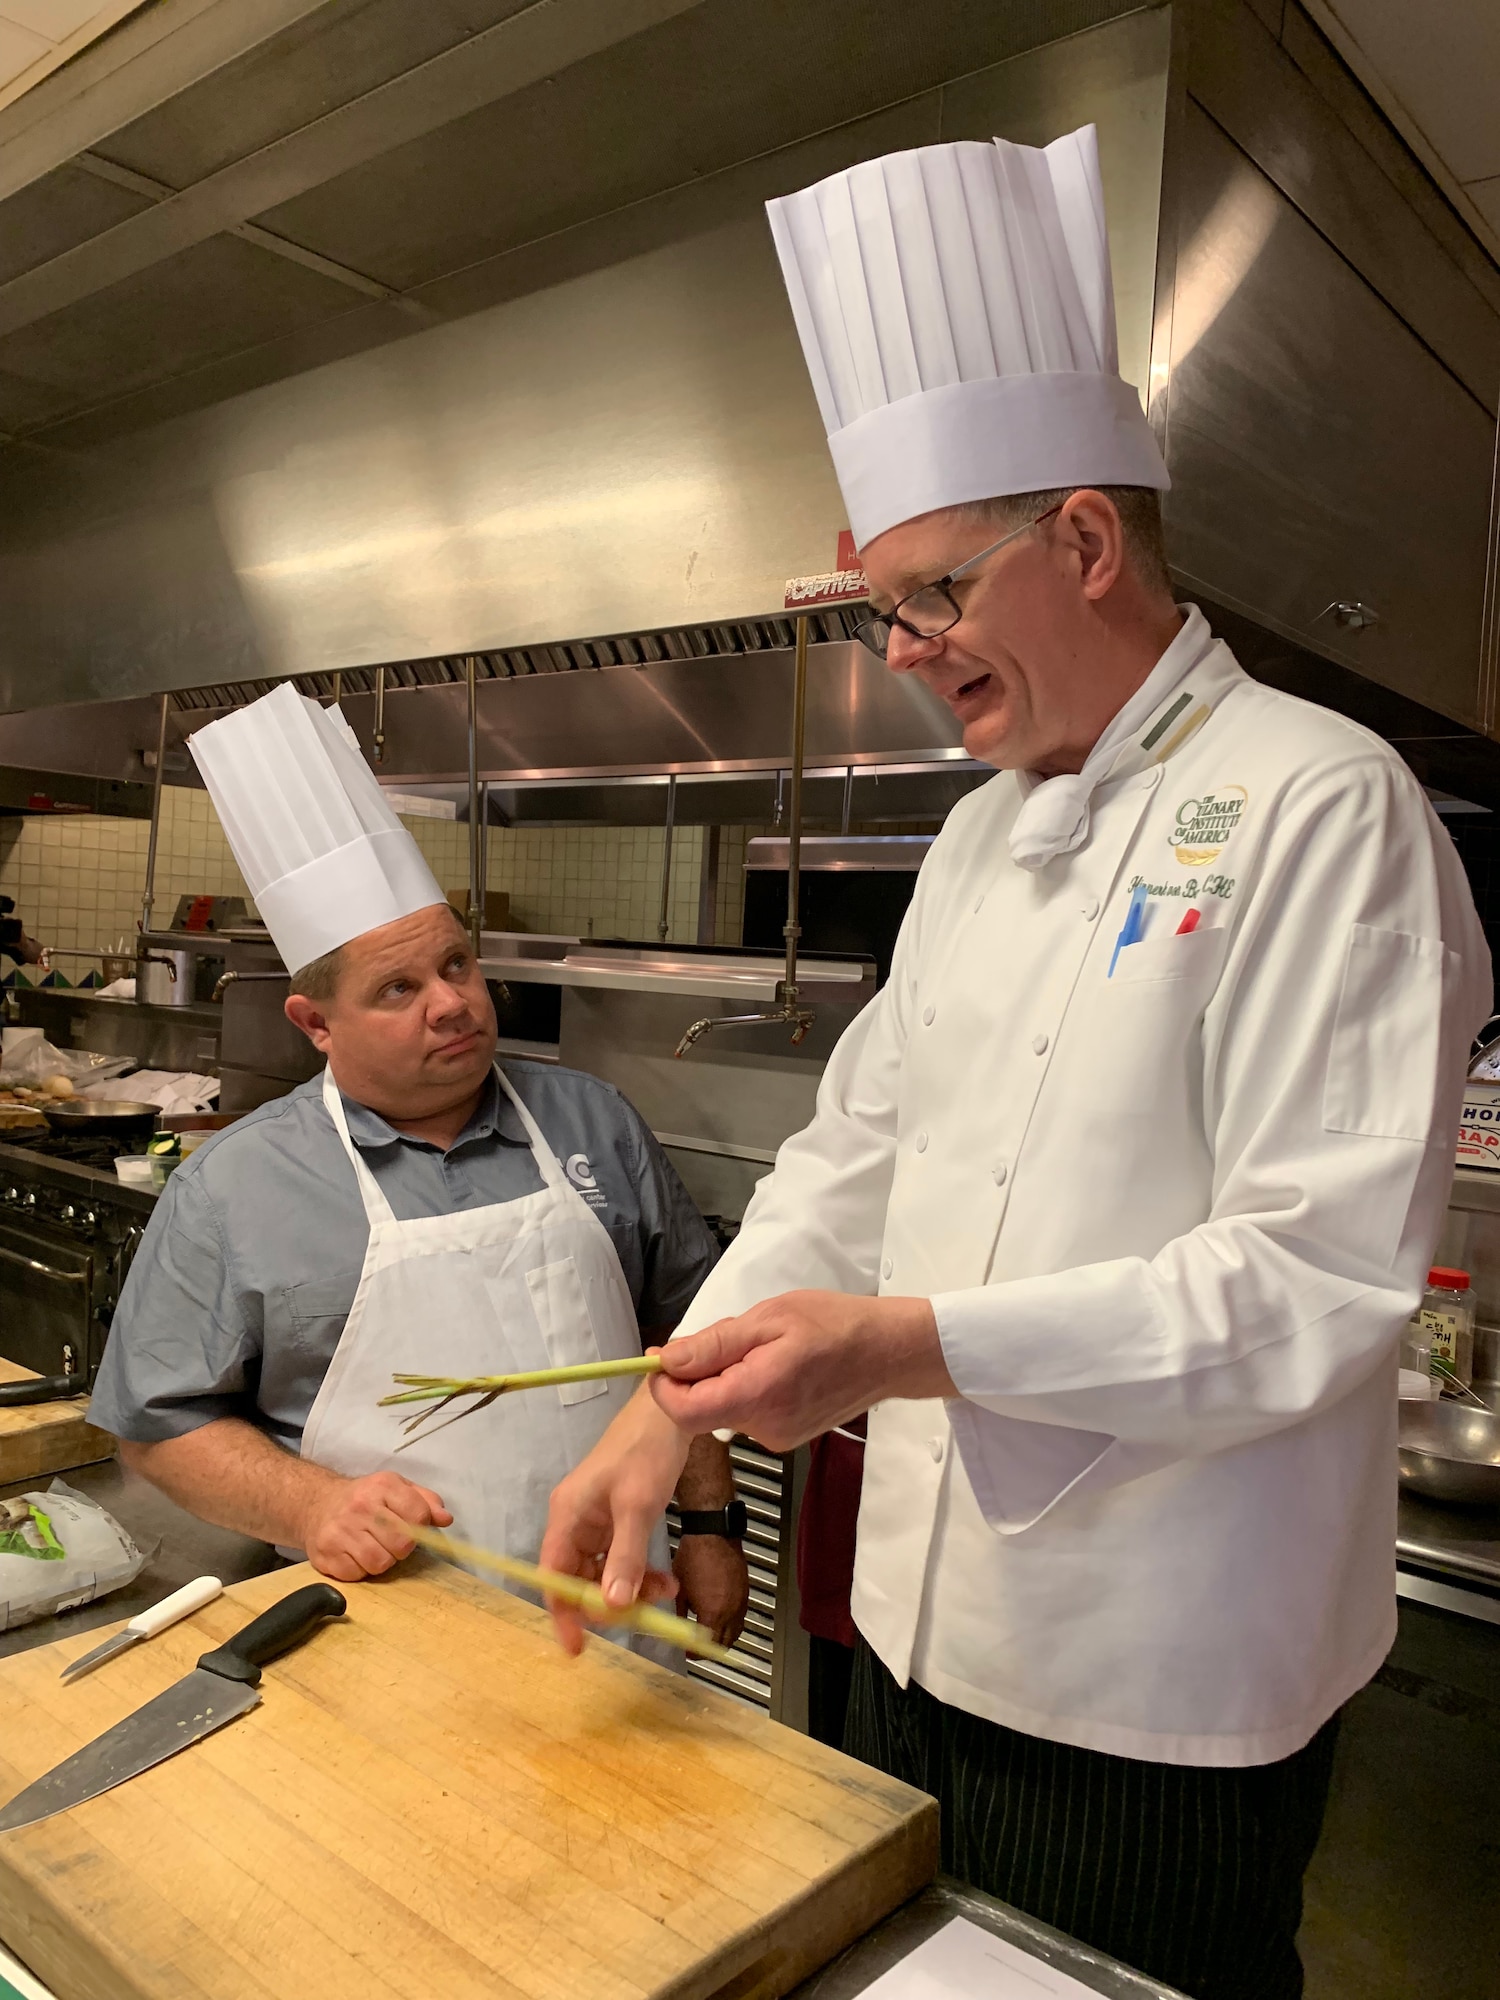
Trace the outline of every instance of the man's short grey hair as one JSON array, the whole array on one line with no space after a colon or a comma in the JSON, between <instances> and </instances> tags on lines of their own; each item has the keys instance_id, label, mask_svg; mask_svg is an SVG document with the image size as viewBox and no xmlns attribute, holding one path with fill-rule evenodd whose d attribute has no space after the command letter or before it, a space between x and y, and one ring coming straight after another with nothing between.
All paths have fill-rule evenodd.
<instances>
[{"instance_id":1,"label":"man's short grey hair","mask_svg":"<svg viewBox=\"0 0 1500 2000\"><path fill-rule=\"evenodd\" d=\"M1102 486L1095 488L1112 502L1120 517L1127 559L1140 582L1149 590L1173 596L1158 490L1133 486ZM1062 505L1072 493L1085 489L1074 487L998 497L957 505L953 510L958 516L993 526L1002 534Z\"/></svg>"},{"instance_id":2,"label":"man's short grey hair","mask_svg":"<svg viewBox=\"0 0 1500 2000\"><path fill-rule=\"evenodd\" d=\"M291 974L290 991L317 1003L326 1003L334 998L343 964L342 949L340 945Z\"/></svg>"}]
</instances>

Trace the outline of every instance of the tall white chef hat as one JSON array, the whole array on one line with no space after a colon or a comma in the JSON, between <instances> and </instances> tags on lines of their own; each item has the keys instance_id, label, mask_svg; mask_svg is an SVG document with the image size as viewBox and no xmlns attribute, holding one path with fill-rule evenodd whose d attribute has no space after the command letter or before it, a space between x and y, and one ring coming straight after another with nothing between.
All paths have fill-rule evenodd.
<instances>
[{"instance_id":1,"label":"tall white chef hat","mask_svg":"<svg viewBox=\"0 0 1500 2000\"><path fill-rule=\"evenodd\" d=\"M194 733L188 743L252 897L286 966L293 972L365 932L446 900L419 849L390 806L341 711L322 708L283 682L272 693Z\"/></svg>"},{"instance_id":2,"label":"tall white chef hat","mask_svg":"<svg viewBox=\"0 0 1500 2000\"><path fill-rule=\"evenodd\" d=\"M1135 389L1119 377L1111 275L1095 127L1087 126L1040 150L1003 141L946 143L868 161L767 206L772 232L857 547L891 527L933 509L988 497L1082 485L1169 486L1166 469Z\"/></svg>"}]
</instances>

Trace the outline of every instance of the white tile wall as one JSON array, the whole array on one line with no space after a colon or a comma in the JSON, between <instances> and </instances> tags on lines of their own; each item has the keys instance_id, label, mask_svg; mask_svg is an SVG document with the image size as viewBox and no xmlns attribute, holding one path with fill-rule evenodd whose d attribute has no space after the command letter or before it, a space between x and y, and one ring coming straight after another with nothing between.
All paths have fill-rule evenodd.
<instances>
[{"instance_id":1,"label":"white tile wall","mask_svg":"<svg viewBox=\"0 0 1500 2000\"><path fill-rule=\"evenodd\" d=\"M47 814L0 821L0 891L12 897L27 931L44 943L68 950L96 951L133 937L138 923L148 836L147 822L90 815ZM492 829L489 835L489 889L509 891L515 924L533 931L654 940L658 921L663 834L660 828ZM245 887L206 794L196 788L164 787L153 922L167 926L183 893L246 894ZM669 938L690 942L696 938L704 834L700 828L680 828L674 835ZM468 885L468 828L462 823L411 817L406 822L445 891ZM721 872L721 937L739 938L739 860ZM82 978L88 967L65 959L60 967L69 978Z\"/></svg>"},{"instance_id":2,"label":"white tile wall","mask_svg":"<svg viewBox=\"0 0 1500 2000\"><path fill-rule=\"evenodd\" d=\"M508 828L489 831L489 889L509 891L513 924L531 931L654 941L659 914L663 829L647 828ZM0 892L11 896L30 935L62 949L94 952L134 936L138 924L148 836L146 821L89 815L40 814L0 820ZM156 880L155 925L167 926L183 893L246 894L244 885L206 793L194 788L164 787ZM696 942L705 828L684 826L674 832L669 941ZM749 839L770 828L726 825L721 830L714 942L739 943L743 913L745 848ZM461 822L411 817L407 823L444 890L464 890L468 884L468 827ZM851 829L856 832L937 830L872 823ZM85 976L87 965L63 959L60 969L73 981Z\"/></svg>"}]
</instances>

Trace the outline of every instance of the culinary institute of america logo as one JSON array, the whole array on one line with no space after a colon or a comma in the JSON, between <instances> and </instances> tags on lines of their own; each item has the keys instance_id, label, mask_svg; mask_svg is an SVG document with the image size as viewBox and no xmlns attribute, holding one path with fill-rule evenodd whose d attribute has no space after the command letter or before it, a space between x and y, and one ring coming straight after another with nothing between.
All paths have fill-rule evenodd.
<instances>
[{"instance_id":1,"label":"culinary institute of america logo","mask_svg":"<svg viewBox=\"0 0 1500 2000\"><path fill-rule=\"evenodd\" d=\"M1179 804L1169 840L1179 864L1200 868L1215 860L1240 820L1249 798L1245 787L1230 784Z\"/></svg>"}]
</instances>

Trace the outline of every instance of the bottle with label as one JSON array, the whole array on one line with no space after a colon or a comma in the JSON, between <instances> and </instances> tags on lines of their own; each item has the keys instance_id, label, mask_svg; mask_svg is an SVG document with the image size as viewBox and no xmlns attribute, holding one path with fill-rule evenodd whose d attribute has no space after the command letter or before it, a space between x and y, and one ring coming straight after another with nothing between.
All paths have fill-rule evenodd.
<instances>
[{"instance_id":1,"label":"bottle with label","mask_svg":"<svg viewBox=\"0 0 1500 2000\"><path fill-rule=\"evenodd\" d=\"M1474 1309L1468 1272L1447 1267L1435 1267L1429 1271L1427 1291L1413 1325L1413 1332L1425 1337L1429 1358L1429 1371L1437 1387L1445 1394L1453 1393L1442 1378L1450 1375L1466 1388L1471 1384L1473 1367Z\"/></svg>"}]
</instances>

